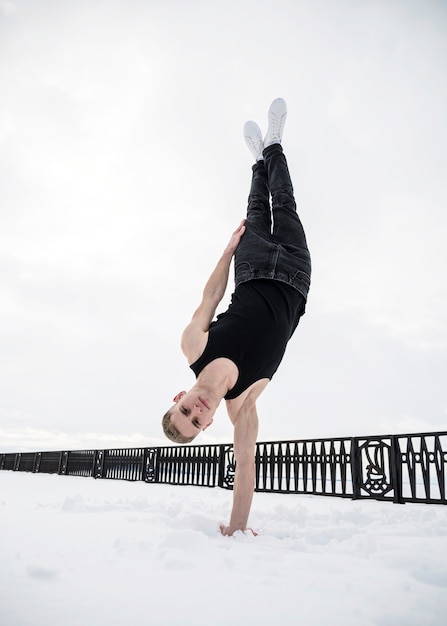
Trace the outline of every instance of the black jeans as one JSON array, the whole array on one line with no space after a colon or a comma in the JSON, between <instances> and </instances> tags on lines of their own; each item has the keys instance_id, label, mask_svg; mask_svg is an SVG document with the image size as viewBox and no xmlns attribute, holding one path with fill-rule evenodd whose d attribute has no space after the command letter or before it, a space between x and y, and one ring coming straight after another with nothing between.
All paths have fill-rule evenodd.
<instances>
[{"instance_id":1,"label":"black jeans","mask_svg":"<svg viewBox=\"0 0 447 626\"><path fill-rule=\"evenodd\" d=\"M235 286L252 279L267 278L284 282L295 288L306 298L310 287L311 261L303 227L297 213L293 190L287 163L280 144L273 144L263 151L264 160L258 161L253 167L252 183L248 200L246 230L235 253ZM270 194L272 199L272 209L269 200Z\"/></svg>"}]
</instances>

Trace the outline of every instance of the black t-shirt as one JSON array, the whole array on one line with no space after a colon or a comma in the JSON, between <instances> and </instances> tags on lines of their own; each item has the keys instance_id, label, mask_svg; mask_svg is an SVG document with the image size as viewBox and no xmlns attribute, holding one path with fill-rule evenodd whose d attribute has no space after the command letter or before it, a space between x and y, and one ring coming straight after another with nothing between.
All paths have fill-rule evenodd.
<instances>
[{"instance_id":1,"label":"black t-shirt","mask_svg":"<svg viewBox=\"0 0 447 626\"><path fill-rule=\"evenodd\" d=\"M217 358L225 357L234 362L238 368L239 374L236 384L225 396L226 400L236 398L252 384L263 378L272 378L284 355L288 341L297 327L299 320L305 309L305 298L296 289L280 281L265 279L257 279L240 284L233 294L227 311L217 316L217 320L210 324L208 341L203 353L190 367L197 377L204 367Z\"/></svg>"}]
</instances>

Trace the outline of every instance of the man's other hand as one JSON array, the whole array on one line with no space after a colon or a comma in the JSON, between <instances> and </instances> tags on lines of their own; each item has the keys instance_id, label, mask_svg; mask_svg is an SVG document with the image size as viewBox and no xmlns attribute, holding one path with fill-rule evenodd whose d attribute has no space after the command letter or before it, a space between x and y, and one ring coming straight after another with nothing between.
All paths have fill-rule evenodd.
<instances>
[{"instance_id":1,"label":"man's other hand","mask_svg":"<svg viewBox=\"0 0 447 626\"><path fill-rule=\"evenodd\" d=\"M229 253L232 255L234 254L245 231L245 225L246 219L244 218L238 227L233 233L229 242L226 248L225 252Z\"/></svg>"}]
</instances>

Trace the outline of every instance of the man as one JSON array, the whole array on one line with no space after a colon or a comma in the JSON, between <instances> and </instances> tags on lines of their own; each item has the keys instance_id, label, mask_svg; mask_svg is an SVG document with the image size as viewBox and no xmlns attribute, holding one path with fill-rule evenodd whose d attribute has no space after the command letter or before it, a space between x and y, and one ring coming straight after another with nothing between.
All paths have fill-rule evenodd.
<instances>
[{"instance_id":1,"label":"man","mask_svg":"<svg viewBox=\"0 0 447 626\"><path fill-rule=\"evenodd\" d=\"M287 344L304 312L310 283L311 263L305 235L296 208L291 180L281 144L287 112L285 100L278 98L269 108L269 125L264 141L258 125L248 121L244 127L244 137L255 159L246 217L235 231L204 288L202 301L182 335L181 348L197 378L196 384L187 392L181 391L174 398L175 403L163 418L164 433L174 442L187 443L212 424L214 414L222 399L226 400L227 413L234 427L234 453L236 461L232 511L229 525L220 527L223 535L231 535L238 530L246 530L253 495L255 475L254 459L258 428L256 401L275 373L283 357ZM217 307L225 294L232 257L234 256L235 288L228 310L212 321ZM273 200L270 210L269 193Z\"/></svg>"}]
</instances>

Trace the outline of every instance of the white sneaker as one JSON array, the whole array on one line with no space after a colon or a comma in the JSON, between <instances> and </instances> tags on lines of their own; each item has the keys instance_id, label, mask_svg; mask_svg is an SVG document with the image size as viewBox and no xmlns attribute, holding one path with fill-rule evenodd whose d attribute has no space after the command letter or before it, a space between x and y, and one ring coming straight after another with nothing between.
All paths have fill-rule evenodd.
<instances>
[{"instance_id":1,"label":"white sneaker","mask_svg":"<svg viewBox=\"0 0 447 626\"><path fill-rule=\"evenodd\" d=\"M256 161L263 159L262 153L264 148L264 144L262 135L261 131L259 127L254 121L249 121L244 124L243 132L245 140Z\"/></svg>"},{"instance_id":2,"label":"white sneaker","mask_svg":"<svg viewBox=\"0 0 447 626\"><path fill-rule=\"evenodd\" d=\"M277 143L281 144L283 131L287 114L287 109L286 102L281 97L273 101L269 109L268 118L269 123L267 132L264 141L264 147L267 147L273 144Z\"/></svg>"}]
</instances>

